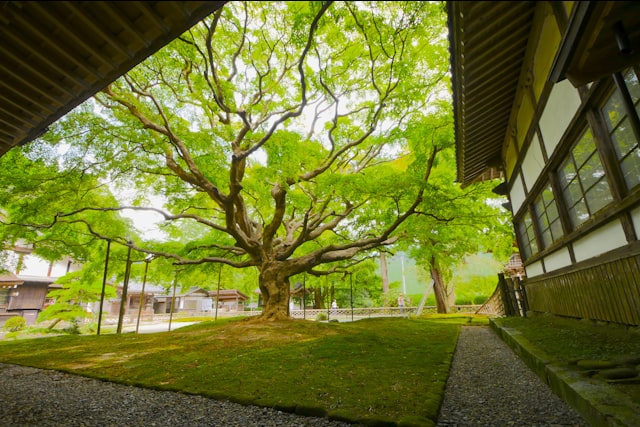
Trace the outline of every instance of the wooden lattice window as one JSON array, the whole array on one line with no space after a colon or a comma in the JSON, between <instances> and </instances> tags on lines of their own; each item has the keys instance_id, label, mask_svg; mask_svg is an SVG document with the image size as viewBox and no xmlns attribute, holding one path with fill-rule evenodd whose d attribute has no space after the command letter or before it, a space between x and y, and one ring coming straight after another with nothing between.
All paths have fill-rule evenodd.
<instances>
[{"instance_id":1,"label":"wooden lattice window","mask_svg":"<svg viewBox=\"0 0 640 427\"><path fill-rule=\"evenodd\" d=\"M6 312L7 304L8 306L9 293L9 289L5 287L0 287L0 312Z\"/></svg>"},{"instance_id":2,"label":"wooden lattice window","mask_svg":"<svg viewBox=\"0 0 640 427\"><path fill-rule=\"evenodd\" d=\"M527 211L523 216L522 220L518 222L518 233L520 237L521 243L520 250L525 260L538 252L538 247L535 235L533 222L530 214Z\"/></svg>"},{"instance_id":3,"label":"wooden lattice window","mask_svg":"<svg viewBox=\"0 0 640 427\"><path fill-rule=\"evenodd\" d=\"M536 219L542 240L543 247L549 247L555 241L563 235L563 231L557 206L551 186L547 185L534 201L534 208Z\"/></svg>"},{"instance_id":4,"label":"wooden lattice window","mask_svg":"<svg viewBox=\"0 0 640 427\"><path fill-rule=\"evenodd\" d=\"M566 204L570 219L574 228L579 226L601 209L610 203L613 199L601 160L597 151L591 130L587 128L573 146L567 158L559 169L559 178L561 185L563 197Z\"/></svg>"},{"instance_id":5,"label":"wooden lattice window","mask_svg":"<svg viewBox=\"0 0 640 427\"><path fill-rule=\"evenodd\" d=\"M639 143L640 129L634 128L634 122L638 123L637 117L640 113L640 86L636 72L632 68L624 74L624 85L620 85L602 108L602 112L605 119L611 140L615 148L618 161L628 189L632 189L640 184L640 147ZM625 102L625 98L631 100L632 108Z\"/></svg>"}]
</instances>

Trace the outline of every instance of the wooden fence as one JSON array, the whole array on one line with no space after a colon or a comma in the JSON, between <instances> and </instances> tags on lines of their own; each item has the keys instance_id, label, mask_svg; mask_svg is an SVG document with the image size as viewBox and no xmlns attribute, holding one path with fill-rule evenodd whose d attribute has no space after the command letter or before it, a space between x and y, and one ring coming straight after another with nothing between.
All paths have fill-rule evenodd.
<instances>
[{"instance_id":1,"label":"wooden fence","mask_svg":"<svg viewBox=\"0 0 640 427\"><path fill-rule=\"evenodd\" d=\"M547 275L526 280L526 286L531 310L578 318L584 318L630 325L640 325L640 255L630 256L556 275Z\"/></svg>"},{"instance_id":2,"label":"wooden fence","mask_svg":"<svg viewBox=\"0 0 640 427\"><path fill-rule=\"evenodd\" d=\"M526 314L529 309L528 296L523 283L519 278L507 278L501 272L498 276L498 283L492 295L476 312L479 314L484 314L494 316L519 316L526 317Z\"/></svg>"}]
</instances>

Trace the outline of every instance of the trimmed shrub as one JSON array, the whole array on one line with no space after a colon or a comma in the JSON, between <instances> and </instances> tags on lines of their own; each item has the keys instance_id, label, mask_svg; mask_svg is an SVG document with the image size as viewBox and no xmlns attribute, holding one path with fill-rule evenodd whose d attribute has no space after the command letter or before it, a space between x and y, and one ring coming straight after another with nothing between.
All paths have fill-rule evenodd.
<instances>
[{"instance_id":1,"label":"trimmed shrub","mask_svg":"<svg viewBox=\"0 0 640 427\"><path fill-rule=\"evenodd\" d=\"M474 295L473 302L474 304L479 305L483 304L487 301L488 297L485 295L476 295L475 297Z\"/></svg>"},{"instance_id":2,"label":"trimmed shrub","mask_svg":"<svg viewBox=\"0 0 640 427\"><path fill-rule=\"evenodd\" d=\"M20 316L15 316L8 319L7 320L4 325L4 329L10 332L16 332L21 330L25 328L26 326L26 320L24 317Z\"/></svg>"},{"instance_id":3,"label":"trimmed shrub","mask_svg":"<svg viewBox=\"0 0 640 427\"><path fill-rule=\"evenodd\" d=\"M470 305L472 304L472 300L471 297L463 296L465 297L460 297L456 298L455 304L458 305Z\"/></svg>"},{"instance_id":4,"label":"trimmed shrub","mask_svg":"<svg viewBox=\"0 0 640 427\"><path fill-rule=\"evenodd\" d=\"M27 326L27 322L24 317L20 316L9 317L4 323L4 327L5 331L13 332L17 332L23 330Z\"/></svg>"}]
</instances>

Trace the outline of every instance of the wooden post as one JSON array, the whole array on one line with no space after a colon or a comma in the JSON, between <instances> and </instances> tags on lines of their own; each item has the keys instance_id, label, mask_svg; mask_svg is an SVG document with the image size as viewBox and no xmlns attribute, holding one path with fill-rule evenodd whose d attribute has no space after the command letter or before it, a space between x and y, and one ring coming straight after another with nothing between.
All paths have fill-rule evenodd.
<instances>
[{"instance_id":1,"label":"wooden post","mask_svg":"<svg viewBox=\"0 0 640 427\"><path fill-rule=\"evenodd\" d=\"M174 279L173 290L173 294L171 302L170 312L170 316L168 328L168 331L171 331L171 327L173 314L175 306L175 298L177 283L177 273Z\"/></svg>"},{"instance_id":2,"label":"wooden post","mask_svg":"<svg viewBox=\"0 0 640 427\"><path fill-rule=\"evenodd\" d=\"M219 294L220 290L221 278L222 264L220 264L218 279L217 285L216 304L215 311L215 315L214 320L217 321L218 309L219 303L219 299L220 295Z\"/></svg>"},{"instance_id":3,"label":"wooden post","mask_svg":"<svg viewBox=\"0 0 640 427\"><path fill-rule=\"evenodd\" d=\"M354 310L353 303L353 273L349 273L350 279L350 295L351 313L351 320L353 323L353 308Z\"/></svg>"},{"instance_id":4,"label":"wooden post","mask_svg":"<svg viewBox=\"0 0 640 427\"><path fill-rule=\"evenodd\" d=\"M147 278L147 275L150 259L148 256L145 260L146 265L145 266L145 270L144 272L142 288L140 298L140 302L139 306L135 333L138 334L141 315L142 307L145 302L144 298L145 298L144 292Z\"/></svg>"},{"instance_id":5,"label":"wooden post","mask_svg":"<svg viewBox=\"0 0 640 427\"><path fill-rule=\"evenodd\" d=\"M123 285L119 315L118 323L117 328L117 334L120 334L122 331L122 326L125 312L126 308L128 283L129 279L131 262L130 263L131 246L129 246L128 249L124 280Z\"/></svg>"},{"instance_id":6,"label":"wooden post","mask_svg":"<svg viewBox=\"0 0 640 427\"><path fill-rule=\"evenodd\" d=\"M107 239L107 246L105 260L105 265L104 270L102 287L100 304L99 309L99 314L97 330L97 335L100 335L102 317L103 309L104 298L106 283L108 269L108 265L110 250L110 243L111 241Z\"/></svg>"}]
</instances>

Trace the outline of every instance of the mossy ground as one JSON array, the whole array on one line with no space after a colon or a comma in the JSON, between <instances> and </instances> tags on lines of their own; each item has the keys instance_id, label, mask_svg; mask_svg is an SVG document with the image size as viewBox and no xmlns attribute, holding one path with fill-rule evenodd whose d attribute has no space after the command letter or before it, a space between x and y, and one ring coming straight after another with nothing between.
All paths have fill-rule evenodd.
<instances>
[{"instance_id":1,"label":"mossy ground","mask_svg":"<svg viewBox=\"0 0 640 427\"><path fill-rule=\"evenodd\" d=\"M251 404L273 407L306 415L317 415L375 425L392 425L405 421L412 425L432 425L436 420L461 324L481 322L472 316L438 319L372 319L349 323L325 323L297 320L262 323L244 320L224 322L204 322L171 332L139 335L63 336L12 341L0 343L0 361L70 372L91 377L151 388L178 391Z\"/></svg>"},{"instance_id":2,"label":"mossy ground","mask_svg":"<svg viewBox=\"0 0 640 427\"><path fill-rule=\"evenodd\" d=\"M598 324L591 321L553 316L539 315L526 318L514 317L495 319L496 323L503 327L512 328L520 332L527 341L537 348L542 350L560 363L568 366L575 365L578 360L604 361L617 359L622 356L640 356L640 333L639 329L615 324ZM640 384L624 383L611 385L621 392L628 395L634 402L640 402Z\"/></svg>"}]
</instances>

